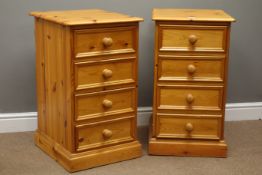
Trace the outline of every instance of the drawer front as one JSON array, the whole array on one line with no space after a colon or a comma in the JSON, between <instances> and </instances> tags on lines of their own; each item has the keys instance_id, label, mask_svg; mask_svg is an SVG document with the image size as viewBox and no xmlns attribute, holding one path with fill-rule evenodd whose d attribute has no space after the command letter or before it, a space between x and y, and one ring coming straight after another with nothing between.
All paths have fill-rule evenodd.
<instances>
[{"instance_id":1,"label":"drawer front","mask_svg":"<svg viewBox=\"0 0 262 175\"><path fill-rule=\"evenodd\" d=\"M121 143L126 142L132 141L134 140L134 136L132 128L134 127L134 117L127 117L125 118L117 119L109 121L106 121L81 125L76 126L76 151L80 151L88 149L103 147Z\"/></svg>"},{"instance_id":2,"label":"drawer front","mask_svg":"<svg viewBox=\"0 0 262 175\"><path fill-rule=\"evenodd\" d=\"M132 112L135 110L136 100L136 89L134 88L126 88L122 89L114 90L100 92L81 94L77 94L75 97L75 115L77 121L87 119L94 118L111 115L124 113L128 112Z\"/></svg>"},{"instance_id":3,"label":"drawer front","mask_svg":"<svg viewBox=\"0 0 262 175\"><path fill-rule=\"evenodd\" d=\"M217 86L182 86L166 85L162 85L164 86L159 86L157 89L158 101L157 100L158 109L191 110L209 110L220 111L222 107L223 87Z\"/></svg>"},{"instance_id":4,"label":"drawer front","mask_svg":"<svg viewBox=\"0 0 262 175\"><path fill-rule=\"evenodd\" d=\"M220 58L214 58L194 57L178 57L166 56L162 57L159 57L159 58L158 80L169 81L215 81L222 82L224 78L224 59Z\"/></svg>"},{"instance_id":5,"label":"drawer front","mask_svg":"<svg viewBox=\"0 0 262 175\"><path fill-rule=\"evenodd\" d=\"M191 25L185 26L177 26L167 25L165 26L160 26L160 51L195 51L218 52L225 52L226 48L227 33L226 30L227 28L223 26L189 26Z\"/></svg>"},{"instance_id":6,"label":"drawer front","mask_svg":"<svg viewBox=\"0 0 262 175\"><path fill-rule=\"evenodd\" d=\"M136 75L135 72L136 71L134 58L131 58L127 59L117 60L111 61L107 61L91 62L75 63L75 86L76 90L99 87L115 85L130 83L134 83Z\"/></svg>"},{"instance_id":7,"label":"drawer front","mask_svg":"<svg viewBox=\"0 0 262 175\"><path fill-rule=\"evenodd\" d=\"M91 29L75 30L74 33L74 47L76 58L86 57L90 56L94 56L104 54L110 54L117 53L115 54L124 53L130 53L135 52L136 48L135 37L136 39L136 28L134 27L116 27L114 28Z\"/></svg>"},{"instance_id":8,"label":"drawer front","mask_svg":"<svg viewBox=\"0 0 262 175\"><path fill-rule=\"evenodd\" d=\"M221 116L219 117L211 116L213 117L200 116L180 115L182 116L176 115L158 115L157 118L157 129L158 127L157 133L157 137L160 138L176 138L197 139L219 139L221 134Z\"/></svg>"}]
</instances>

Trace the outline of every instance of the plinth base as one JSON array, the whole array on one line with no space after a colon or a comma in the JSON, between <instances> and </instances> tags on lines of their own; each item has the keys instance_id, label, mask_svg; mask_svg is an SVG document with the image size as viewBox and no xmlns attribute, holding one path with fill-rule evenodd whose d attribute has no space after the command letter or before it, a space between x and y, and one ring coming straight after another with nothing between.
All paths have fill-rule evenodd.
<instances>
[{"instance_id":1,"label":"plinth base","mask_svg":"<svg viewBox=\"0 0 262 175\"><path fill-rule=\"evenodd\" d=\"M170 140L150 138L149 143L148 153L152 155L165 155L186 156L192 156L211 157L227 157L227 146L225 142L223 141L203 141L183 140Z\"/></svg>"},{"instance_id":2,"label":"plinth base","mask_svg":"<svg viewBox=\"0 0 262 175\"><path fill-rule=\"evenodd\" d=\"M54 142L52 139L45 135L38 132L35 133L35 144L64 167L68 172L73 172L90 168L117 162L135 158L142 156L142 151L140 143L138 141L134 141L129 143L121 144L105 148L98 149L77 153L72 153L67 150L62 146Z\"/></svg>"}]
</instances>

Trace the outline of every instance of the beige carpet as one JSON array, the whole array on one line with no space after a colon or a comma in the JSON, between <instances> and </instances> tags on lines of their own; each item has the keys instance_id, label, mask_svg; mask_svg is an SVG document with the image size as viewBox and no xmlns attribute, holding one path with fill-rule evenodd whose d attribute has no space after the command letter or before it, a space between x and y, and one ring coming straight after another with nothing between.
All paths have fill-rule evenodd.
<instances>
[{"instance_id":1,"label":"beige carpet","mask_svg":"<svg viewBox=\"0 0 262 175\"><path fill-rule=\"evenodd\" d=\"M145 175L262 175L262 121L243 121L241 122L226 122L226 140L229 146L229 153L228 158L212 158L184 157L162 156L148 156L146 152L147 128L139 128L140 139L144 144L144 156L140 158L113 164L74 173L74 175L136 175L140 174ZM34 145L32 132L21 133L0 134L0 175L61 175L68 174L63 168Z\"/></svg>"}]
</instances>

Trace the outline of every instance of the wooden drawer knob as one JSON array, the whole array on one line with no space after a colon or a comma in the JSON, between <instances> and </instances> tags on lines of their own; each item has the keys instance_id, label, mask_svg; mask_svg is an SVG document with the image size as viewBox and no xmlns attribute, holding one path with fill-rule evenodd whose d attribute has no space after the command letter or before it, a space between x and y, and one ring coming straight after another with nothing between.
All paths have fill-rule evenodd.
<instances>
[{"instance_id":1,"label":"wooden drawer knob","mask_svg":"<svg viewBox=\"0 0 262 175\"><path fill-rule=\"evenodd\" d=\"M194 128L192 124L191 123L187 123L185 126L185 130L188 132L192 132Z\"/></svg>"},{"instance_id":2,"label":"wooden drawer knob","mask_svg":"<svg viewBox=\"0 0 262 175\"><path fill-rule=\"evenodd\" d=\"M105 101L104 99L102 103L105 108L111 108L113 103L112 102L112 101L105 99Z\"/></svg>"},{"instance_id":3,"label":"wooden drawer knob","mask_svg":"<svg viewBox=\"0 0 262 175\"><path fill-rule=\"evenodd\" d=\"M85 139L81 137L77 140L80 142L83 142L84 140Z\"/></svg>"},{"instance_id":4,"label":"wooden drawer knob","mask_svg":"<svg viewBox=\"0 0 262 175\"><path fill-rule=\"evenodd\" d=\"M112 46L113 42L113 39L109 37L104 37L106 38L103 38L102 42L105 47L109 47Z\"/></svg>"},{"instance_id":5,"label":"wooden drawer knob","mask_svg":"<svg viewBox=\"0 0 262 175\"><path fill-rule=\"evenodd\" d=\"M105 68L102 72L102 74L104 78L108 78L112 77L113 73L112 70L106 69Z\"/></svg>"},{"instance_id":6,"label":"wooden drawer knob","mask_svg":"<svg viewBox=\"0 0 262 175\"><path fill-rule=\"evenodd\" d=\"M189 39L190 44L193 45L196 43L198 39L196 35L190 35L188 39Z\"/></svg>"},{"instance_id":7,"label":"wooden drawer knob","mask_svg":"<svg viewBox=\"0 0 262 175\"><path fill-rule=\"evenodd\" d=\"M194 96L192 94L188 94L186 97L186 101L190 104L194 101Z\"/></svg>"},{"instance_id":8,"label":"wooden drawer knob","mask_svg":"<svg viewBox=\"0 0 262 175\"><path fill-rule=\"evenodd\" d=\"M189 74L194 74L196 72L196 68L195 65L191 64L189 64L187 68Z\"/></svg>"},{"instance_id":9,"label":"wooden drawer knob","mask_svg":"<svg viewBox=\"0 0 262 175\"><path fill-rule=\"evenodd\" d=\"M112 132L112 131L108 129L104 129L102 133L104 138L107 139L111 138L113 133Z\"/></svg>"}]
</instances>

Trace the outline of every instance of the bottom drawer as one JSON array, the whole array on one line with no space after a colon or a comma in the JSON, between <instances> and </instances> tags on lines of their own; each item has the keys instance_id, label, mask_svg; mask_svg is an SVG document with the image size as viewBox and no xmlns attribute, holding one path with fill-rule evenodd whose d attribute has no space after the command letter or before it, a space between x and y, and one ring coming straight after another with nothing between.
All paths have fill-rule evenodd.
<instances>
[{"instance_id":1,"label":"bottom drawer","mask_svg":"<svg viewBox=\"0 0 262 175\"><path fill-rule=\"evenodd\" d=\"M134 131L131 129L134 128L135 120L134 122L134 117L125 117L123 118L110 120L108 121L103 121L99 122L80 125L76 126L76 150L79 151L95 148L109 146L115 144L117 144L134 140Z\"/></svg>"},{"instance_id":2,"label":"bottom drawer","mask_svg":"<svg viewBox=\"0 0 262 175\"><path fill-rule=\"evenodd\" d=\"M219 139L221 134L221 116L219 115L214 116L206 115L180 115L164 114L162 115L158 115L157 118L157 133L156 133L158 138L174 138L195 139Z\"/></svg>"}]
</instances>

